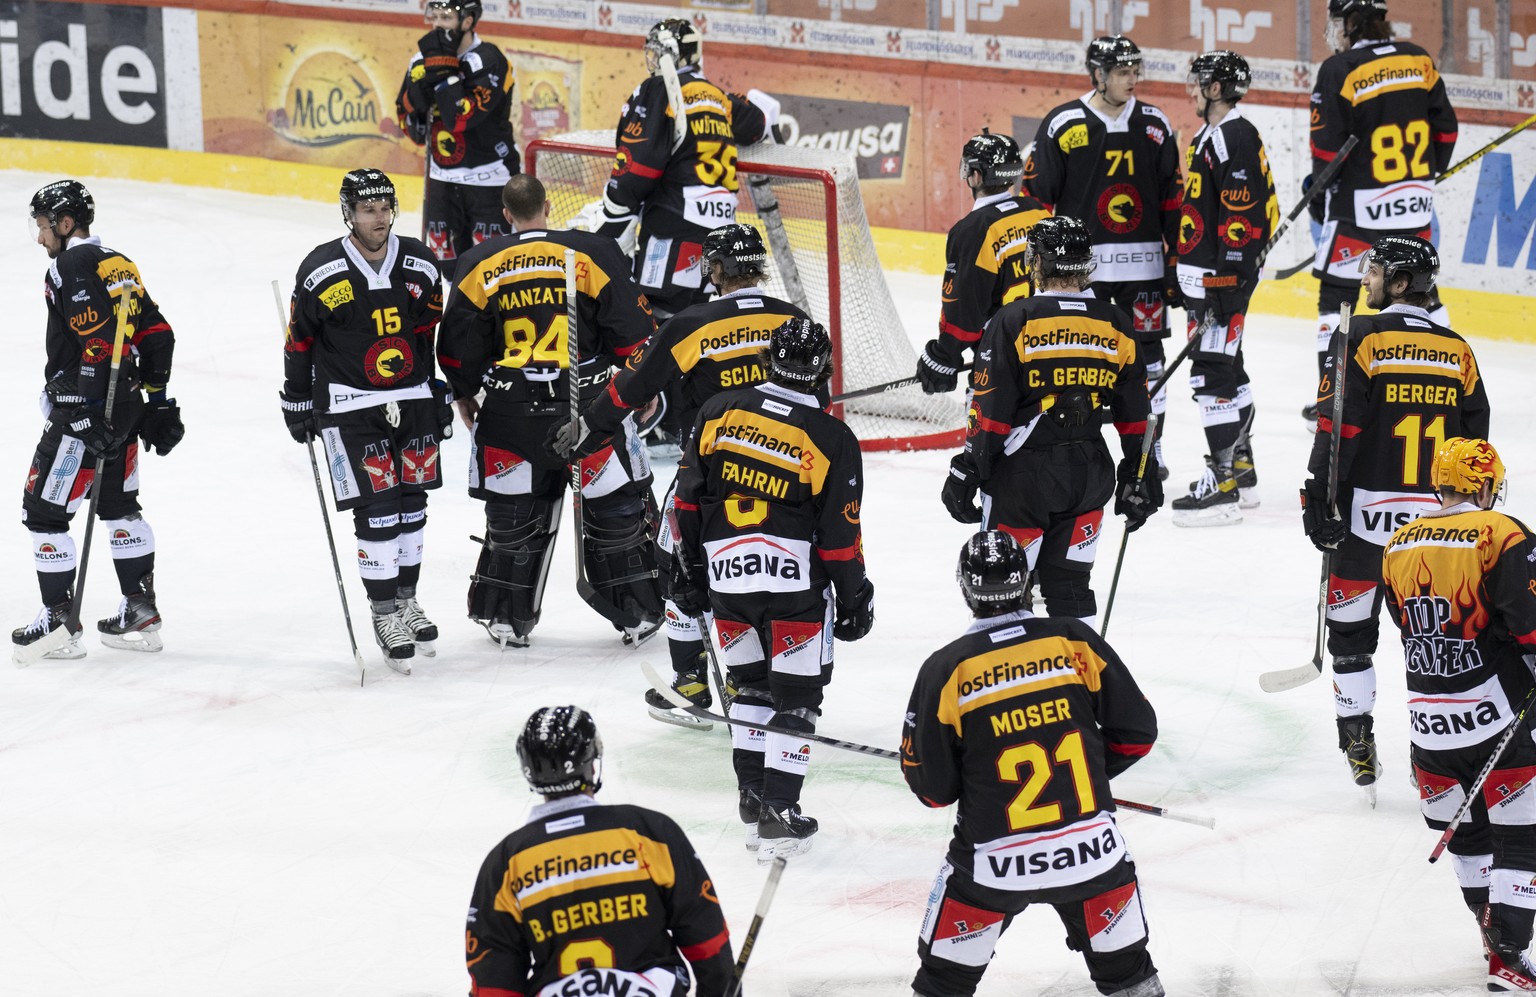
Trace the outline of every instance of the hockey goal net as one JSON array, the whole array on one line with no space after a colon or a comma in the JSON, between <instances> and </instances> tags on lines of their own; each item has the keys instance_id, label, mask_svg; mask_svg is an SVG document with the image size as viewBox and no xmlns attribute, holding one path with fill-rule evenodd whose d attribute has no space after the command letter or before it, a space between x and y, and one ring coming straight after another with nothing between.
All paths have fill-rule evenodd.
<instances>
[{"instance_id":1,"label":"hockey goal net","mask_svg":"<svg viewBox=\"0 0 1536 997\"><path fill-rule=\"evenodd\" d=\"M830 386L834 395L913 376L918 358L889 292L865 213L852 153L764 144L743 148L736 170L740 186L737 220L760 228L767 240L772 261L767 293L798 304L828 328L836 346L836 370ZM853 428L865 450L937 449L958 446L964 437L965 407L952 396L926 395L915 385L841 402L832 409ZM544 183L552 207L550 224L563 227L590 202L600 198L613 163L612 132L583 131L532 141L525 151L526 169Z\"/></svg>"}]
</instances>

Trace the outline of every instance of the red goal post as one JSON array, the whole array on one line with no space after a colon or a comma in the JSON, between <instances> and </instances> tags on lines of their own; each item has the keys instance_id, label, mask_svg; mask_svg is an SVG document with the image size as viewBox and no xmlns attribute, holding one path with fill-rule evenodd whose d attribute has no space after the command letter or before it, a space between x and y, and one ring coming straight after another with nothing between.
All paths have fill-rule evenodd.
<instances>
[{"instance_id":1,"label":"red goal post","mask_svg":"<svg viewBox=\"0 0 1536 997\"><path fill-rule=\"evenodd\" d=\"M853 155L845 152L761 144L743 148L735 172L740 185L736 220L756 226L767 238L771 260L767 293L798 304L827 327L834 341L836 367L831 384L833 394L912 376L918 357L891 297L865 215ZM928 396L915 386L848 401L833 408L856 432L864 450L940 449L960 446L964 438L965 407L954 395ZM533 140L525 150L525 169L544 183L551 203L551 225L565 227L588 204L600 198L613 163L612 132L586 131Z\"/></svg>"}]
</instances>

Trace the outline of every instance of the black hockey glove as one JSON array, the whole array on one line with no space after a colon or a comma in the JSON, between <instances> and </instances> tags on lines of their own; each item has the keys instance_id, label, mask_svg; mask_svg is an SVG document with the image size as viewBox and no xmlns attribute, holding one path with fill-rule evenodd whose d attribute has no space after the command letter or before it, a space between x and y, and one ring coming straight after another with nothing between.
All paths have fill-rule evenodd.
<instances>
[{"instance_id":1,"label":"black hockey glove","mask_svg":"<svg viewBox=\"0 0 1536 997\"><path fill-rule=\"evenodd\" d=\"M836 640L851 642L859 640L868 634L872 628L875 619L874 604L874 588L872 582L866 578L849 604L839 602L836 607L836 614L833 633Z\"/></svg>"},{"instance_id":2,"label":"black hockey glove","mask_svg":"<svg viewBox=\"0 0 1536 997\"><path fill-rule=\"evenodd\" d=\"M425 74L425 81L429 89L445 78L459 72L459 60L457 50L461 36L459 32L444 28L434 28L419 39L418 48L423 58L423 67Z\"/></svg>"},{"instance_id":3,"label":"black hockey glove","mask_svg":"<svg viewBox=\"0 0 1536 997\"><path fill-rule=\"evenodd\" d=\"M1117 486L1114 513L1126 517L1126 532L1135 532L1162 506L1164 499L1161 481L1154 461L1148 460L1147 472L1138 479L1137 470L1141 463L1141 455L1137 453L1123 458L1117 467Z\"/></svg>"},{"instance_id":4,"label":"black hockey glove","mask_svg":"<svg viewBox=\"0 0 1536 997\"><path fill-rule=\"evenodd\" d=\"M148 402L139 431L140 436L147 451L166 456L184 437L184 425L181 418L179 408L174 399L159 397Z\"/></svg>"},{"instance_id":5,"label":"black hockey glove","mask_svg":"<svg viewBox=\"0 0 1536 997\"><path fill-rule=\"evenodd\" d=\"M441 439L449 439L453 436L454 422L453 391L443 379L435 378L429 382L435 407L435 412Z\"/></svg>"},{"instance_id":6,"label":"black hockey glove","mask_svg":"<svg viewBox=\"0 0 1536 997\"><path fill-rule=\"evenodd\" d=\"M1326 487L1323 483L1309 478L1300 491L1304 531L1317 549L1325 553L1337 550L1349 532L1347 526L1342 518L1335 515L1327 500Z\"/></svg>"},{"instance_id":7,"label":"black hockey glove","mask_svg":"<svg viewBox=\"0 0 1536 997\"><path fill-rule=\"evenodd\" d=\"M1325 222L1326 198L1326 191L1320 191L1308 204L1308 211L1311 219L1320 225ZM1302 182L1302 192L1303 196L1307 195L1314 183L1315 179L1313 175L1307 175Z\"/></svg>"},{"instance_id":8,"label":"black hockey glove","mask_svg":"<svg viewBox=\"0 0 1536 997\"><path fill-rule=\"evenodd\" d=\"M291 395L284 391L279 391L283 416L289 432L295 441L306 445L318 435L319 429L312 398Z\"/></svg>"},{"instance_id":9,"label":"black hockey glove","mask_svg":"<svg viewBox=\"0 0 1536 997\"><path fill-rule=\"evenodd\" d=\"M1252 289L1239 279L1237 284L1231 287L1222 287L1208 288L1206 292L1208 302L1213 313L1213 321L1223 325L1228 324L1233 317L1245 311Z\"/></svg>"},{"instance_id":10,"label":"black hockey glove","mask_svg":"<svg viewBox=\"0 0 1536 997\"><path fill-rule=\"evenodd\" d=\"M54 375L45 385L45 393L50 403L56 407L71 407L85 404L86 398L78 391L78 368L70 367Z\"/></svg>"},{"instance_id":11,"label":"black hockey glove","mask_svg":"<svg viewBox=\"0 0 1536 997\"><path fill-rule=\"evenodd\" d=\"M979 474L970 453L962 452L952 458L941 495L944 506L954 520L961 523L981 523L982 512L977 500L980 484Z\"/></svg>"},{"instance_id":12,"label":"black hockey glove","mask_svg":"<svg viewBox=\"0 0 1536 997\"><path fill-rule=\"evenodd\" d=\"M544 440L546 450L558 460L568 463L573 463L600 451L612 437L590 430L584 417L574 422L565 419L551 427Z\"/></svg>"},{"instance_id":13,"label":"black hockey glove","mask_svg":"<svg viewBox=\"0 0 1536 997\"><path fill-rule=\"evenodd\" d=\"M705 583L708 568L701 562L690 563L680 552L674 552L673 571L671 581L671 599L681 613L690 618L699 618L711 607Z\"/></svg>"},{"instance_id":14,"label":"black hockey glove","mask_svg":"<svg viewBox=\"0 0 1536 997\"><path fill-rule=\"evenodd\" d=\"M1182 308L1185 304L1184 296L1177 275L1177 257L1169 257L1164 269L1164 273L1162 281L1162 290L1163 302L1167 308Z\"/></svg>"},{"instance_id":15,"label":"black hockey glove","mask_svg":"<svg viewBox=\"0 0 1536 997\"><path fill-rule=\"evenodd\" d=\"M959 370L963 363L963 352L941 338L935 338L927 343L919 357L916 370L916 376L924 393L935 394L953 391L958 385Z\"/></svg>"},{"instance_id":16,"label":"black hockey glove","mask_svg":"<svg viewBox=\"0 0 1536 997\"><path fill-rule=\"evenodd\" d=\"M97 406L80 406L71 413L65 425L65 432L81 440L89 456L96 459L111 460L118 456L125 439L111 428L105 419L104 408Z\"/></svg>"}]
</instances>

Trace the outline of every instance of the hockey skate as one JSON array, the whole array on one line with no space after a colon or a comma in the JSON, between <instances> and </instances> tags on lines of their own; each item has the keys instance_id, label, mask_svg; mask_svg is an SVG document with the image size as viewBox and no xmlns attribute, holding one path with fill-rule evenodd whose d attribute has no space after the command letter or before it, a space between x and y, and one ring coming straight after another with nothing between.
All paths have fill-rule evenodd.
<instances>
[{"instance_id":1,"label":"hockey skate","mask_svg":"<svg viewBox=\"0 0 1536 997\"><path fill-rule=\"evenodd\" d=\"M403 621L400 612L382 613L375 611L372 616L373 626L377 642L384 654L386 662L393 670L404 675L411 675L410 659L414 656L415 648L411 632Z\"/></svg>"},{"instance_id":2,"label":"hockey skate","mask_svg":"<svg viewBox=\"0 0 1536 997\"><path fill-rule=\"evenodd\" d=\"M639 626L622 628L622 643L626 646L637 646L660 631L663 622L660 618L654 621L643 621Z\"/></svg>"},{"instance_id":3,"label":"hockey skate","mask_svg":"<svg viewBox=\"0 0 1536 997\"><path fill-rule=\"evenodd\" d=\"M1176 526L1191 527L1224 526L1242 523L1242 516L1238 486L1231 464L1217 464L1214 458L1206 456L1206 473L1198 480L1191 483L1189 493L1172 501L1173 521Z\"/></svg>"},{"instance_id":4,"label":"hockey skate","mask_svg":"<svg viewBox=\"0 0 1536 997\"><path fill-rule=\"evenodd\" d=\"M1369 713L1360 716L1337 719L1339 734L1339 747L1345 754L1349 764L1353 781L1364 789L1373 808L1377 805L1375 784L1381 772L1381 768L1373 731L1373 718Z\"/></svg>"},{"instance_id":5,"label":"hockey skate","mask_svg":"<svg viewBox=\"0 0 1536 997\"><path fill-rule=\"evenodd\" d=\"M701 653L698 663L675 675L671 688L698 708L709 709L713 704L704 657ZM659 721L693 729L706 730L712 729L713 722L689 713L675 704L656 689L648 689L645 694L645 700L649 714Z\"/></svg>"},{"instance_id":6,"label":"hockey skate","mask_svg":"<svg viewBox=\"0 0 1536 997\"><path fill-rule=\"evenodd\" d=\"M498 620L489 622L481 621L493 643L503 650L510 648L524 648L530 646L531 640L529 636L518 632L512 624L504 620Z\"/></svg>"},{"instance_id":7,"label":"hockey skate","mask_svg":"<svg viewBox=\"0 0 1536 997\"><path fill-rule=\"evenodd\" d=\"M146 575L140 582L140 592L122 597L117 615L98 621L97 626L102 644L113 648L145 652L158 652L164 647L160 636L161 618L156 606L152 575Z\"/></svg>"},{"instance_id":8,"label":"hockey skate","mask_svg":"<svg viewBox=\"0 0 1536 997\"><path fill-rule=\"evenodd\" d=\"M777 857L791 857L808 852L819 826L815 819L802 815L799 805L794 803L777 811L765 803L762 808L757 827L760 843L757 853L758 865L768 865Z\"/></svg>"},{"instance_id":9,"label":"hockey skate","mask_svg":"<svg viewBox=\"0 0 1536 997\"><path fill-rule=\"evenodd\" d=\"M25 667L38 660L47 659L62 659L69 660L82 658L87 654L81 643L81 631L78 627L72 632L65 629L72 602L68 598L51 606L43 606L32 622L24 627L13 630L13 661L19 667Z\"/></svg>"},{"instance_id":10,"label":"hockey skate","mask_svg":"<svg viewBox=\"0 0 1536 997\"><path fill-rule=\"evenodd\" d=\"M1260 499L1257 489L1257 476L1251 448L1247 442L1241 442L1234 447L1233 462L1233 471L1239 492L1239 504L1241 509L1251 509L1260 506Z\"/></svg>"},{"instance_id":11,"label":"hockey skate","mask_svg":"<svg viewBox=\"0 0 1536 997\"><path fill-rule=\"evenodd\" d=\"M438 628L426 615L414 597L396 598L396 612L405 628L410 632L417 651L426 657L435 657L435 642L438 637Z\"/></svg>"},{"instance_id":12,"label":"hockey skate","mask_svg":"<svg viewBox=\"0 0 1536 997\"><path fill-rule=\"evenodd\" d=\"M1525 992L1536 991L1536 967L1526 952L1501 945L1489 955L1487 990L1494 992Z\"/></svg>"},{"instance_id":13,"label":"hockey skate","mask_svg":"<svg viewBox=\"0 0 1536 997\"><path fill-rule=\"evenodd\" d=\"M755 788L742 788L739 792L738 811L745 830L745 845L747 850L755 852L759 850L761 842L759 823L763 807L761 793Z\"/></svg>"}]
</instances>

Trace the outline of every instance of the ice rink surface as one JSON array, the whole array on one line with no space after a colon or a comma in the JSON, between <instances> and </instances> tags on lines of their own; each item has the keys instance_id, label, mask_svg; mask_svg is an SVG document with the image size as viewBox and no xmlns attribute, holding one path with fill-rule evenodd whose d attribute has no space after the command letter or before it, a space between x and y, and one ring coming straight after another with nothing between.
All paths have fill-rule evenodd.
<instances>
[{"instance_id":1,"label":"ice rink surface","mask_svg":"<svg viewBox=\"0 0 1536 997\"><path fill-rule=\"evenodd\" d=\"M178 335L173 387L189 431L175 454L141 462L145 514L156 530L165 652L148 656L100 648L87 621L88 658L0 670L0 995L458 995L467 991L461 940L470 884L486 851L523 821L530 799L515 758L514 737L533 708L575 701L594 713L606 745L604 800L660 808L683 824L711 872L739 943L765 875L743 848L725 732L688 732L647 718L639 661L667 668L661 638L633 651L575 596L568 536L562 536L533 647L501 652L461 615L482 509L466 496L467 433L444 446L445 488L433 493L420 600L443 630L436 659L418 658L412 678L391 673L363 629L369 684L361 690L348 652L308 461L284 431L277 403L282 351L270 280L287 287L307 250L344 232L335 205L118 181L88 181L98 201L97 234L133 258ZM1326 680L1277 696L1259 691L1257 674L1310 660L1319 558L1301 533L1296 497L1311 437L1296 412L1315 386L1312 322L1254 317L1246 343L1259 414L1253 439L1263 504L1235 528L1178 530L1164 511L1131 539L1109 636L1157 709L1163 733L1153 753L1114 783L1117 796L1215 817L1215 831L1124 812L1163 981L1173 995L1416 995L1482 991L1479 942L1448 865L1425 863L1436 836L1423 827L1409 782L1401 655L1389 629L1378 657L1378 728L1385 774L1376 811L1346 778ZM817 746L803 804L822 824L812 853L791 863L751 961L749 995L909 995L918 922L954 816L919 805L892 763ZM862 643L841 644L820 730L837 737L895 748L914 670L968 620L953 579L954 557L969 529L948 519L937 498L948 454L870 454L863 517L868 566L877 587L877 626ZM21 483L39 425L46 259L23 208L45 175L0 171L0 200L15 221L0 245L1 299L10 302L15 389L0 399L6 432L1 463ZM1493 436L1510 470L1510 514L1536 517L1534 348L1484 340L1473 337L1493 401ZM981 994L1095 994L1050 910L1030 909L1002 940ZM1204 444L1182 375L1175 378L1167 440L1171 496L1200 471ZM6 625L29 622L38 600L23 527L0 530ZM912 338L926 340L936 320L938 279L905 275L891 281ZM98 531L83 613L88 622L116 611L116 581ZM1094 583L1103 605L1122 531L1108 518ZM350 516L335 518L354 615L367 614L349 552Z\"/></svg>"}]
</instances>

